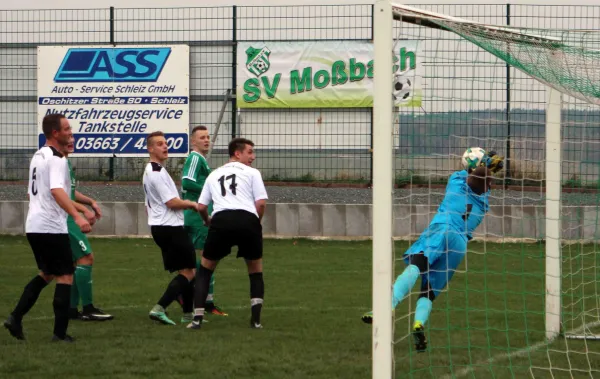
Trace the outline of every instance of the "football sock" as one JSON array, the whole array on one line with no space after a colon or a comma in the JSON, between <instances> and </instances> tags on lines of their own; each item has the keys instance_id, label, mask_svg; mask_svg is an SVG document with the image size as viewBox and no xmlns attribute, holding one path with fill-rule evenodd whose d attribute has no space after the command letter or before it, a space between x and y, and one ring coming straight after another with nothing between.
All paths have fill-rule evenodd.
<instances>
[{"instance_id":1,"label":"football sock","mask_svg":"<svg viewBox=\"0 0 600 379\"><path fill-rule=\"evenodd\" d=\"M54 335L64 340L67 331L69 320L68 314L69 308L69 304L71 289L71 284L63 284L57 283L56 286L54 296L53 305L55 317L54 331Z\"/></svg>"},{"instance_id":2,"label":"football sock","mask_svg":"<svg viewBox=\"0 0 600 379\"><path fill-rule=\"evenodd\" d=\"M194 302L194 292L195 278L191 278L193 279L187 283L181 294L183 302L182 307L183 313L189 313L193 312L194 305L193 300Z\"/></svg>"},{"instance_id":3,"label":"football sock","mask_svg":"<svg viewBox=\"0 0 600 379\"><path fill-rule=\"evenodd\" d=\"M160 299L157 304L161 306L165 310L189 284L188 280L184 275L179 274L172 279L163 295Z\"/></svg>"},{"instance_id":4,"label":"football sock","mask_svg":"<svg viewBox=\"0 0 600 379\"><path fill-rule=\"evenodd\" d=\"M36 275L25 287L20 299L12 313L13 317L20 323L23 317L33 306L36 302L42 290L46 287L48 283L40 276Z\"/></svg>"},{"instance_id":5,"label":"football sock","mask_svg":"<svg viewBox=\"0 0 600 379\"><path fill-rule=\"evenodd\" d=\"M214 276L214 272L212 276L211 274L211 277L209 285L208 293L206 302L209 303L213 303L214 301L214 285L215 281Z\"/></svg>"},{"instance_id":6,"label":"football sock","mask_svg":"<svg viewBox=\"0 0 600 379\"><path fill-rule=\"evenodd\" d=\"M70 302L70 308L74 308L77 309L79 304L79 293L75 278L74 279L71 287Z\"/></svg>"},{"instance_id":7,"label":"football sock","mask_svg":"<svg viewBox=\"0 0 600 379\"><path fill-rule=\"evenodd\" d=\"M430 314L432 309L432 301L426 297L422 297L417 300L415 315L415 322L419 322L424 325L425 325L428 320Z\"/></svg>"},{"instance_id":8,"label":"football sock","mask_svg":"<svg viewBox=\"0 0 600 379\"><path fill-rule=\"evenodd\" d=\"M74 275L74 284L75 282L79 293L81 297L81 304L85 307L93 303L92 294L92 265L77 265Z\"/></svg>"},{"instance_id":9,"label":"football sock","mask_svg":"<svg viewBox=\"0 0 600 379\"><path fill-rule=\"evenodd\" d=\"M251 320L253 323L260 324L260 319L262 307L264 299L264 286L263 273L262 272L256 273L249 274L250 282L251 311L252 316Z\"/></svg>"},{"instance_id":10,"label":"football sock","mask_svg":"<svg viewBox=\"0 0 600 379\"><path fill-rule=\"evenodd\" d=\"M210 281L213 271L201 266L196 275L196 282L194 294L194 321L202 322L204 314L206 304L206 300L208 292Z\"/></svg>"},{"instance_id":11,"label":"football sock","mask_svg":"<svg viewBox=\"0 0 600 379\"><path fill-rule=\"evenodd\" d=\"M411 290L419 277L420 271L418 267L414 265L408 265L402 273L397 278L393 286L393 291L392 308L395 308Z\"/></svg>"}]
</instances>

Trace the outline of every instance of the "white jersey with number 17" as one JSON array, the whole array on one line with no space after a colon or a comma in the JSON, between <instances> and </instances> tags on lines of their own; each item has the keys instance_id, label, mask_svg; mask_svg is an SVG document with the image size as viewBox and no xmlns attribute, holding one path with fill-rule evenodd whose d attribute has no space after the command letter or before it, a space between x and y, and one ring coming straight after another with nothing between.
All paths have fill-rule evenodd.
<instances>
[{"instance_id":1,"label":"white jersey with number 17","mask_svg":"<svg viewBox=\"0 0 600 379\"><path fill-rule=\"evenodd\" d=\"M267 193L260 172L256 169L238 162L230 162L213 171L207 178L198 202L208 206L212 200L213 204L213 218L219 211L230 210L244 210L254 214L258 217L255 204L256 201L268 199Z\"/></svg>"}]
</instances>

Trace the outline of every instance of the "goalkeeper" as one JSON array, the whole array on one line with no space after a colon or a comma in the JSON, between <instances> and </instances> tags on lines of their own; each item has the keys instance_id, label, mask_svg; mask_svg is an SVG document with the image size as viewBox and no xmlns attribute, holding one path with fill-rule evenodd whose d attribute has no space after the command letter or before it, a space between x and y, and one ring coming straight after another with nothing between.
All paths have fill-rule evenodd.
<instances>
[{"instance_id":1,"label":"goalkeeper","mask_svg":"<svg viewBox=\"0 0 600 379\"><path fill-rule=\"evenodd\" d=\"M420 294L416 307L413 334L417 351L422 352L426 350L427 344L424 331L424 327L430 315L433 301L445 287L462 261L466 253L467 240L472 239L472 233L479 225L489 209L488 199L491 187L491 174L500 171L503 166L503 158L492 151L480 161L482 166L452 173L446 188L446 194L436 214L428 227L414 244L405 252L403 257L407 267L397 278L393 287L392 307L395 308L413 288L420 275L422 279ZM372 312L368 312L362 318L365 323L372 323Z\"/></svg>"}]
</instances>

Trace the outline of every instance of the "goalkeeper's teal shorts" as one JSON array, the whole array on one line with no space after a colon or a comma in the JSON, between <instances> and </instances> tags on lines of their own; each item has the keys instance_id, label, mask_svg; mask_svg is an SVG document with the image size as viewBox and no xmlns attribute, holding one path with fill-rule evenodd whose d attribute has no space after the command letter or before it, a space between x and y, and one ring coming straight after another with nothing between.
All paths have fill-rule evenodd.
<instances>
[{"instance_id":1,"label":"goalkeeper's teal shorts","mask_svg":"<svg viewBox=\"0 0 600 379\"><path fill-rule=\"evenodd\" d=\"M463 259L466 253L467 239L464 233L459 233L447 224L432 224L421 235L417 241L404 253L403 258L406 264L408 264L410 255L423 253L424 256L428 258L429 266L429 272L422 273L422 288L427 288L428 283L436 296L445 288Z\"/></svg>"}]
</instances>

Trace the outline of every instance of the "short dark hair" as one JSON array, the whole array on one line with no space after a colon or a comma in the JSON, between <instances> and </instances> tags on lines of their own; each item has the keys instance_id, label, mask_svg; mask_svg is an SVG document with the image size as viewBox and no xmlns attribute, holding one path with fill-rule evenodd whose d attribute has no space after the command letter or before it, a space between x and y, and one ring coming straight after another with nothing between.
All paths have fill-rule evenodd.
<instances>
[{"instance_id":1,"label":"short dark hair","mask_svg":"<svg viewBox=\"0 0 600 379\"><path fill-rule=\"evenodd\" d=\"M60 131L61 127L61 119L66 118L63 114L57 113L55 114L51 114L47 115L43 118L42 125L42 129L46 139L52 138L52 131Z\"/></svg>"},{"instance_id":2,"label":"short dark hair","mask_svg":"<svg viewBox=\"0 0 600 379\"><path fill-rule=\"evenodd\" d=\"M151 141L154 137L158 137L160 136L164 137L165 136L163 132L161 131L157 131L150 133L147 137L147 147L150 147L151 143Z\"/></svg>"},{"instance_id":3,"label":"short dark hair","mask_svg":"<svg viewBox=\"0 0 600 379\"><path fill-rule=\"evenodd\" d=\"M243 151L247 145L254 147L254 143L251 140L243 138L235 138L230 141L230 142L228 146L228 152L230 157L234 156L236 151Z\"/></svg>"},{"instance_id":4,"label":"short dark hair","mask_svg":"<svg viewBox=\"0 0 600 379\"><path fill-rule=\"evenodd\" d=\"M194 135L195 132L200 130L202 131L206 131L209 129L206 126L202 125L198 125L193 128L191 132L191 135Z\"/></svg>"}]
</instances>

